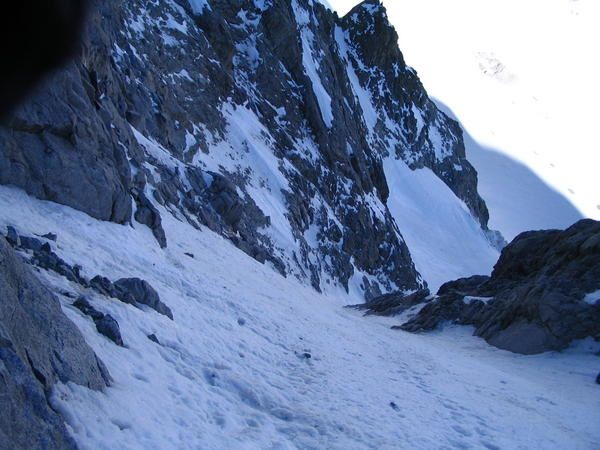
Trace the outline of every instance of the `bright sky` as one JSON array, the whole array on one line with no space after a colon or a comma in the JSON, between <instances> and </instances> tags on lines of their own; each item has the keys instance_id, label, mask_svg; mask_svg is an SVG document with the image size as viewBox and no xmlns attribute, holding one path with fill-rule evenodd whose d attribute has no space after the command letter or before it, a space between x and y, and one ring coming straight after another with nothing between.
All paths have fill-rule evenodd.
<instances>
[{"instance_id":1,"label":"bright sky","mask_svg":"<svg viewBox=\"0 0 600 450\"><path fill-rule=\"evenodd\" d=\"M600 25L600 0L384 0L389 16L399 35L399 43L408 64L415 68L429 93L452 109L467 131L480 143L495 148L530 167L537 175L567 198L586 216L600 219L600 141L597 137L600 99ZM351 0L328 0L342 16L358 2ZM495 76L489 75L497 68L503 69Z\"/></svg>"}]
</instances>

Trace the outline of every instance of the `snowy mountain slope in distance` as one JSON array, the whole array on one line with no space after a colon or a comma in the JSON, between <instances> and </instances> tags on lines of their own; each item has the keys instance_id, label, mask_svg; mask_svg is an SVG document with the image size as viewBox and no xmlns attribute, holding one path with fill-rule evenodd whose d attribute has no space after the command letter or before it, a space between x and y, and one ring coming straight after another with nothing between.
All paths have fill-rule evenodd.
<instances>
[{"instance_id":1,"label":"snowy mountain slope in distance","mask_svg":"<svg viewBox=\"0 0 600 450\"><path fill-rule=\"evenodd\" d=\"M447 2L442 0L406 1L384 0L391 20L398 30L400 44L408 63L416 67L430 94L451 108L478 145L467 145L468 155L479 172L481 191L490 209L490 226L499 229L509 241L519 232L529 229L566 227L582 216L600 219L600 192L597 181L600 156L596 134L596 110L600 97L597 81L600 77L600 63L596 57L600 43L600 4L593 0L531 0L524 2L516 0L481 2L470 0ZM332 6L342 13L352 8L353 0L331 0ZM532 182L540 189L537 208L529 190ZM522 177L511 177L509 172L513 168L523 174L523 165L533 173ZM555 195L556 190L567 202Z\"/></svg>"},{"instance_id":2,"label":"snowy mountain slope in distance","mask_svg":"<svg viewBox=\"0 0 600 450\"><path fill-rule=\"evenodd\" d=\"M430 335L412 335L388 329L395 321L383 318L364 318L354 311L341 308L344 303L360 301L342 292L325 296L293 279L283 277L255 261L212 231L201 232L165 213L165 226L173 242L167 249L159 250L149 229L98 221L67 207L34 199L14 188L0 187L0 227L10 223L24 234L58 232L55 251L69 263L80 263L86 277L100 273L114 279L123 276L139 276L150 282L173 311L175 320L85 291L96 308L117 318L126 347L118 347L96 332L92 322L71 306L72 299L61 297L63 307L112 374L115 383L101 394L73 385L61 385L53 394L54 407L65 416L69 429L82 449L222 449L296 449L300 448L363 449L467 447L486 448L553 448L592 449L600 438L596 417L600 404L594 379L598 359L590 352L589 343L560 354L524 357L493 349L461 328ZM39 275L55 290L79 293L81 288L52 273L41 271ZM160 344L147 339L154 332Z\"/></svg>"}]
</instances>

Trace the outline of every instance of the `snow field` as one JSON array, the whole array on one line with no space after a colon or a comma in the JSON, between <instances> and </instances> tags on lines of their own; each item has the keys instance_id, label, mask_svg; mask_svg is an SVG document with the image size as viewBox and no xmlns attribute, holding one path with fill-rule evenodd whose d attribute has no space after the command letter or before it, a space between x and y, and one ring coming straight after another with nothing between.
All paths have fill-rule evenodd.
<instances>
[{"instance_id":1,"label":"snow field","mask_svg":"<svg viewBox=\"0 0 600 450\"><path fill-rule=\"evenodd\" d=\"M0 187L0 227L11 223L23 234L58 232L55 251L68 262L81 264L86 277L99 273L113 279L138 275L151 283L174 314L175 320L87 292L52 273L40 273L55 288L88 295L95 307L117 318L127 348L118 347L96 332L91 321L69 305L72 299L62 298L63 308L110 370L115 383L102 394L74 385L61 385L53 395L54 406L62 412L78 444L85 449L303 449L312 448L351 449L510 448L598 448L600 396L594 380L600 361L587 342L564 353L525 357L493 349L461 327L425 335L413 335L389 329L397 320L367 317L341 306L361 300L341 294L324 296L290 278L286 279L243 254L227 241L209 231L198 232L164 212L163 220L170 247L161 251L146 227L132 227L100 222L64 206L36 200L13 188ZM146 336L154 332L162 344L157 346Z\"/></svg>"}]
</instances>

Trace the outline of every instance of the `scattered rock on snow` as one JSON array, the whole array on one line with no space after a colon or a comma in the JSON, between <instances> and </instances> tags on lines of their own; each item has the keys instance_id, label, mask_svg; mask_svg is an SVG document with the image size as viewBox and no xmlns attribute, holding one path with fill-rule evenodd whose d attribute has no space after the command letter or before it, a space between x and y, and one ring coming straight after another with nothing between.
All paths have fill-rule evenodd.
<instances>
[{"instance_id":1,"label":"scattered rock on snow","mask_svg":"<svg viewBox=\"0 0 600 450\"><path fill-rule=\"evenodd\" d=\"M49 244L41 241L37 238L19 235L15 228L11 226L8 226L6 239L11 246L28 250L50 252L51 248ZM45 237L45 235L41 237Z\"/></svg>"},{"instance_id":2,"label":"scattered rock on snow","mask_svg":"<svg viewBox=\"0 0 600 450\"><path fill-rule=\"evenodd\" d=\"M79 297L73 304L73 306L80 310L84 314L90 316L93 320L99 319L104 315L95 309L88 301L85 297Z\"/></svg>"},{"instance_id":3,"label":"scattered rock on snow","mask_svg":"<svg viewBox=\"0 0 600 450\"><path fill-rule=\"evenodd\" d=\"M81 297L72 305L85 314L92 318L95 324L97 331L108 338L116 344L120 346L124 346L118 323L113 317L108 314L105 314L95 309L85 297Z\"/></svg>"},{"instance_id":4,"label":"scattered rock on snow","mask_svg":"<svg viewBox=\"0 0 600 450\"><path fill-rule=\"evenodd\" d=\"M31 262L36 265L47 270L51 270L65 277L69 280L77 283L83 286L87 286L87 280L82 277L80 273L80 265L71 266L63 260L56 254L50 250L47 243L42 246L41 251L35 251Z\"/></svg>"},{"instance_id":5,"label":"scattered rock on snow","mask_svg":"<svg viewBox=\"0 0 600 450\"><path fill-rule=\"evenodd\" d=\"M128 298L127 295L130 295L137 303L145 305L168 317L173 321L173 314L169 307L164 304L160 299L158 294L150 284L144 280L137 278L123 278L116 281L114 285L119 292L119 298L123 297Z\"/></svg>"},{"instance_id":6,"label":"scattered rock on snow","mask_svg":"<svg viewBox=\"0 0 600 450\"><path fill-rule=\"evenodd\" d=\"M104 314L100 319L94 319L97 331L105 336L119 346L124 346L119 327L118 323L112 316L108 314Z\"/></svg>"},{"instance_id":7,"label":"scattered rock on snow","mask_svg":"<svg viewBox=\"0 0 600 450\"><path fill-rule=\"evenodd\" d=\"M148 339L155 343L160 345L160 343L156 335L154 334L151 334L147 335Z\"/></svg>"},{"instance_id":8,"label":"scattered rock on snow","mask_svg":"<svg viewBox=\"0 0 600 450\"><path fill-rule=\"evenodd\" d=\"M13 226L8 226L7 241L12 247L33 251L33 257L31 258L30 263L47 270L51 270L65 277L71 281L75 282L85 287L88 286L87 280L80 274L81 267L77 265L72 266L67 263L52 251L50 244L33 237L24 236L20 236Z\"/></svg>"},{"instance_id":9,"label":"scattered rock on snow","mask_svg":"<svg viewBox=\"0 0 600 450\"><path fill-rule=\"evenodd\" d=\"M70 265L53 252L49 244L32 237L19 236L14 227L9 226L7 240L14 247L32 250L34 254L30 261L34 265L55 272L84 287L90 287L103 295L113 297L129 304L144 304L173 320L173 316L170 308L160 301L158 294L149 283L138 278L123 278L114 283L104 276L97 275L89 281L81 275L81 265ZM86 308L84 304L79 305Z\"/></svg>"}]
</instances>

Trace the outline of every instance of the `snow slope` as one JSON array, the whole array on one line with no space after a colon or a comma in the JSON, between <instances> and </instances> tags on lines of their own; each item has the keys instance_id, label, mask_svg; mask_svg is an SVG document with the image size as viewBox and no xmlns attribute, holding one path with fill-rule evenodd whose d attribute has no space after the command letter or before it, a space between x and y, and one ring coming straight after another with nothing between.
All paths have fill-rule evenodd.
<instances>
[{"instance_id":1,"label":"snow slope","mask_svg":"<svg viewBox=\"0 0 600 450\"><path fill-rule=\"evenodd\" d=\"M431 96L441 101L454 112L473 139L467 146L468 157L480 174L480 190L490 209L491 216L490 227L499 229L509 240L522 230L566 226L583 216L600 219L600 191L598 181L600 158L596 121L600 95L597 82L600 77L600 62L597 57L600 45L600 3L594 0L494 0L483 2L475 0L460 0L449 2L442 0L382 0L399 35L399 44L408 63L415 68ZM342 14L355 5L356 0L330 0L331 5Z\"/></svg>"},{"instance_id":2,"label":"snow slope","mask_svg":"<svg viewBox=\"0 0 600 450\"><path fill-rule=\"evenodd\" d=\"M489 275L500 254L491 246L480 226L470 213L468 209L438 177L428 167L413 171L403 161L389 158L383 164L390 191L388 206L406 241L417 269L426 280L431 292L436 292L442 284L448 281L478 274Z\"/></svg>"},{"instance_id":3,"label":"snow slope","mask_svg":"<svg viewBox=\"0 0 600 450\"><path fill-rule=\"evenodd\" d=\"M14 188L0 187L0 225L13 224L23 234L53 231L59 234L54 250L69 263L80 263L87 277L100 273L112 279L137 275L149 281L173 310L175 320L86 292L94 306L118 319L127 348L119 348L97 333L91 321L69 305L72 300L62 297L64 309L109 368L115 383L102 394L72 385L62 385L54 394L54 406L63 413L77 442L85 449L258 449L525 448L593 449L600 442L598 385L593 384L600 362L587 343L563 353L529 357L515 355L491 348L464 329L453 328L442 333L415 335L389 330L396 320L364 317L341 306L363 300L340 293L324 296L290 278L284 278L246 256L227 241L209 231L199 232L167 213L162 217L171 245L161 251L147 228L100 222L70 208L33 199ZM49 272L40 275L57 288L78 293L80 288ZM156 345L145 336L154 332L162 344Z\"/></svg>"}]
</instances>

